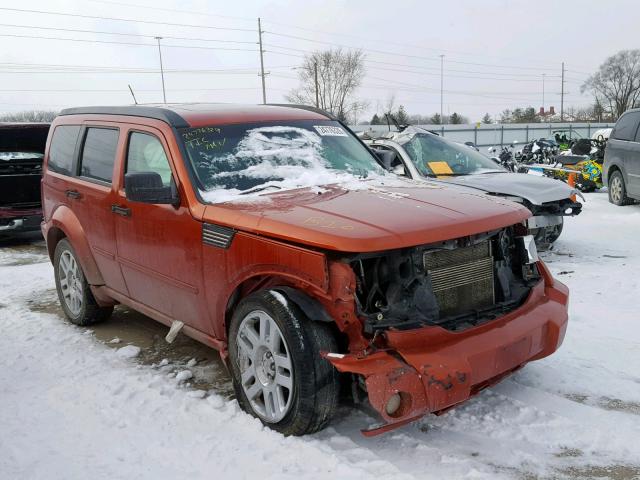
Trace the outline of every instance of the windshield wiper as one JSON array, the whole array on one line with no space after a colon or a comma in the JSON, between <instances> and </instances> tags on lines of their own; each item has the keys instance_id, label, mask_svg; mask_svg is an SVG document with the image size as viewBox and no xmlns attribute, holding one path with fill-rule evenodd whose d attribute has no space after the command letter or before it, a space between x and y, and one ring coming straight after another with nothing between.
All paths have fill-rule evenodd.
<instances>
[{"instance_id":1,"label":"windshield wiper","mask_svg":"<svg viewBox=\"0 0 640 480\"><path fill-rule=\"evenodd\" d=\"M268 185L266 186L261 186L255 187L251 189L240 192L239 195L244 195L261 191L265 190L270 188L281 189L281 187L274 185Z\"/></svg>"}]
</instances>

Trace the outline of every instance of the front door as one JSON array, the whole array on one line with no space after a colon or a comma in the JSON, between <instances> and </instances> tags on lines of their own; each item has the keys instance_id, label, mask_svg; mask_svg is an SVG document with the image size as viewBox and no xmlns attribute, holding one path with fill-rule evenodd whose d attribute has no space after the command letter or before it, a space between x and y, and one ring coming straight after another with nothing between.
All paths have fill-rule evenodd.
<instances>
[{"instance_id":1,"label":"front door","mask_svg":"<svg viewBox=\"0 0 640 480\"><path fill-rule=\"evenodd\" d=\"M205 306L202 284L202 256L201 223L193 218L184 201L178 207L129 201L124 190L124 180L122 177L114 210L118 253L118 258L131 298L175 320L179 320L201 331L212 333ZM171 157L165 140L161 132L152 128L136 126L127 132L124 174L131 172L157 172L166 187L175 179L175 170L171 168Z\"/></svg>"}]
</instances>

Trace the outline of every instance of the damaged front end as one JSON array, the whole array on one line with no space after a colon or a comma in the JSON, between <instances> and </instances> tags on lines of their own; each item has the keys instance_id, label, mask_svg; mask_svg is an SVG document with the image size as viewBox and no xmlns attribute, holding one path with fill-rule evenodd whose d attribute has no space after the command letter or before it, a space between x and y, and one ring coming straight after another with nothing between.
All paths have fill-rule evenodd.
<instances>
[{"instance_id":1,"label":"damaged front end","mask_svg":"<svg viewBox=\"0 0 640 480\"><path fill-rule=\"evenodd\" d=\"M566 326L568 293L566 287L553 279L544 265L538 261L535 244L522 224L505 229L430 245L376 254L360 255L346 259L356 275L356 304L365 334L371 338L371 347L363 352L343 355L330 353L325 357L340 371L353 373L373 406L384 420L384 424L364 433L376 434L409 422L427 413L441 413L501 379L530 361L548 355L557 349L563 339Z\"/></svg>"}]
</instances>

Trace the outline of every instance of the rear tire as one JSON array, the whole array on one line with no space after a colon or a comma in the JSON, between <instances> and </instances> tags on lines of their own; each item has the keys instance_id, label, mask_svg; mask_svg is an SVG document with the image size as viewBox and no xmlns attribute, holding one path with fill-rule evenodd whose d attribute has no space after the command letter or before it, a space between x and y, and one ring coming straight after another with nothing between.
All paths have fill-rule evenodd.
<instances>
[{"instance_id":1,"label":"rear tire","mask_svg":"<svg viewBox=\"0 0 640 480\"><path fill-rule=\"evenodd\" d=\"M87 326L107 319L113 313L113 307L99 307L90 289L74 250L70 243L67 239L62 239L57 244L54 255L54 268L56 287L60 303L65 314L72 323L81 326Z\"/></svg>"},{"instance_id":2,"label":"rear tire","mask_svg":"<svg viewBox=\"0 0 640 480\"><path fill-rule=\"evenodd\" d=\"M626 187L622 173L618 169L610 175L609 181L608 190L609 201L614 204L618 206L623 206L628 205L633 203L633 200L626 196Z\"/></svg>"},{"instance_id":3,"label":"rear tire","mask_svg":"<svg viewBox=\"0 0 640 480\"><path fill-rule=\"evenodd\" d=\"M564 220L561 216L561 223L557 225L551 227L547 227L546 239L549 244L553 244L560 236L563 230L563 226Z\"/></svg>"},{"instance_id":4,"label":"rear tire","mask_svg":"<svg viewBox=\"0 0 640 480\"><path fill-rule=\"evenodd\" d=\"M339 385L339 373L327 360L320 358L320 351L337 351L336 339L328 325L309 320L299 308L282 294L268 291L260 291L248 296L240 302L233 315L229 329L229 358L235 394L242 409L261 420L263 424L285 435L302 435L316 432L325 427L332 417L338 403Z\"/></svg>"}]
</instances>

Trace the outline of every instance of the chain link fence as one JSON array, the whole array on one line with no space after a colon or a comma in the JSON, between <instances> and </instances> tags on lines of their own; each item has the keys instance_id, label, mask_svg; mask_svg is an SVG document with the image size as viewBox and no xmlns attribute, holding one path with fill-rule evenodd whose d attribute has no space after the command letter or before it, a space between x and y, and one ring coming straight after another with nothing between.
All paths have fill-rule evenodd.
<instances>
[{"instance_id":1,"label":"chain link fence","mask_svg":"<svg viewBox=\"0 0 640 480\"><path fill-rule=\"evenodd\" d=\"M554 132L563 131L569 139L578 138L590 138L597 130L614 127L614 123L552 123L548 124L535 123L531 124L495 124L474 126L468 125L418 125L421 127L453 141L462 143L467 142L472 142L479 147L502 146L516 142L522 144L541 138L553 138ZM385 125L356 125L350 127L355 131L366 131L378 135L389 131L389 127ZM395 131L393 125L390 130Z\"/></svg>"}]
</instances>

